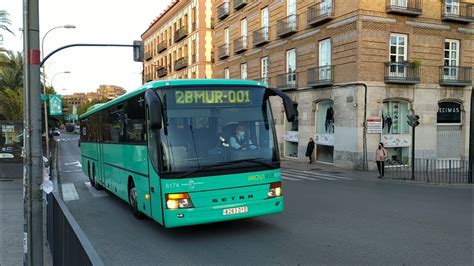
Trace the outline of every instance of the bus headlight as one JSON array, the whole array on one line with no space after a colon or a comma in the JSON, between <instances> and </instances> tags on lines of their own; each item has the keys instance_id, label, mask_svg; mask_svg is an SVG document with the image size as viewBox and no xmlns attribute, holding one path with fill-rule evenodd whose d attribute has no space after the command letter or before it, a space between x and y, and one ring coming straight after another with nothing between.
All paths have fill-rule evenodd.
<instances>
[{"instance_id":1,"label":"bus headlight","mask_svg":"<svg viewBox=\"0 0 474 266\"><path fill-rule=\"evenodd\" d=\"M281 182L270 183L270 188L268 194L268 198L272 198L279 197L282 195L281 184Z\"/></svg>"},{"instance_id":2,"label":"bus headlight","mask_svg":"<svg viewBox=\"0 0 474 266\"><path fill-rule=\"evenodd\" d=\"M171 210L177 209L192 208L194 207L188 193L178 193L174 194L166 194L166 205L168 209L173 209Z\"/></svg>"}]
</instances>

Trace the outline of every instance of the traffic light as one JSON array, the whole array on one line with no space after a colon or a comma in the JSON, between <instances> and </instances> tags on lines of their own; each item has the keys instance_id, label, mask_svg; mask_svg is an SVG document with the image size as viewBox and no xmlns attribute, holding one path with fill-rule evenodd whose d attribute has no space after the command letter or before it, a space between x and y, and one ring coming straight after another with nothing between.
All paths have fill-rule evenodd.
<instances>
[{"instance_id":1,"label":"traffic light","mask_svg":"<svg viewBox=\"0 0 474 266\"><path fill-rule=\"evenodd\" d=\"M144 52L143 41L134 41L133 44L133 58L135 62L143 62L144 60Z\"/></svg>"},{"instance_id":2,"label":"traffic light","mask_svg":"<svg viewBox=\"0 0 474 266\"><path fill-rule=\"evenodd\" d=\"M408 125L410 125L412 127L416 127L420 125L419 118L420 120L420 116L418 115L407 115L408 121L407 120Z\"/></svg>"}]
</instances>

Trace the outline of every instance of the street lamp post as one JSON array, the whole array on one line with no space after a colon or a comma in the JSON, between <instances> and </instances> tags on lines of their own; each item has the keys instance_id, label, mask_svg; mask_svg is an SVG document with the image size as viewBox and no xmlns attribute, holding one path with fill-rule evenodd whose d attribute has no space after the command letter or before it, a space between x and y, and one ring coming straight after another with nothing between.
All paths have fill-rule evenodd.
<instances>
[{"instance_id":1,"label":"street lamp post","mask_svg":"<svg viewBox=\"0 0 474 266\"><path fill-rule=\"evenodd\" d=\"M61 71L63 72L59 72L54 75L53 76L51 79L50 86L54 88L53 83L54 80L57 75L62 74L71 74L71 72L69 71Z\"/></svg>"},{"instance_id":2,"label":"street lamp post","mask_svg":"<svg viewBox=\"0 0 474 266\"><path fill-rule=\"evenodd\" d=\"M47 102L45 99L44 104L44 119L45 131L46 151L46 156L49 160L50 159L49 148L49 132L48 125L47 106ZM66 25L57 26L52 28L46 32L42 39L41 44L41 55L42 61L44 58L44 41L47 35L52 31L56 29L64 28L65 29L72 29L77 28L73 25L66 24ZM43 65L42 69L43 77L43 94L47 96L46 85L46 78L45 69Z\"/></svg>"}]
</instances>

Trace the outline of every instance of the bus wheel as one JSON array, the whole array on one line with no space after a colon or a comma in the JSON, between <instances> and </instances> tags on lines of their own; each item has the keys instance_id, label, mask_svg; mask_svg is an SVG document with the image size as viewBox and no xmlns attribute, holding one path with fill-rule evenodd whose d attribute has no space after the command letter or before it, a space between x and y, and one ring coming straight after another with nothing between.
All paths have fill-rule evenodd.
<instances>
[{"instance_id":1,"label":"bus wheel","mask_svg":"<svg viewBox=\"0 0 474 266\"><path fill-rule=\"evenodd\" d=\"M88 169L87 173L91 186L93 184L92 180L91 175L90 163L88 161Z\"/></svg>"},{"instance_id":2,"label":"bus wheel","mask_svg":"<svg viewBox=\"0 0 474 266\"><path fill-rule=\"evenodd\" d=\"M138 219L142 219L143 218L143 214L139 211L138 206L137 194L135 186L132 180L131 183L129 185L129 201L133 215Z\"/></svg>"},{"instance_id":3,"label":"bus wheel","mask_svg":"<svg viewBox=\"0 0 474 266\"><path fill-rule=\"evenodd\" d=\"M93 165L93 171L92 171L93 173L92 178L93 182L91 182L91 185L93 185L95 189L100 190L102 189L102 186L97 182L96 178L96 174L95 165Z\"/></svg>"}]
</instances>

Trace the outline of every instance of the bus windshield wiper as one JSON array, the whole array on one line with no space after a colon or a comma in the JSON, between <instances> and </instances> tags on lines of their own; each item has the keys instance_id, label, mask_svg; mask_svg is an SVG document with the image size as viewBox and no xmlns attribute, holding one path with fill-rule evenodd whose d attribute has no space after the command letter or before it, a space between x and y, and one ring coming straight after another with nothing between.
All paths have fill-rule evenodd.
<instances>
[{"instance_id":1,"label":"bus windshield wiper","mask_svg":"<svg viewBox=\"0 0 474 266\"><path fill-rule=\"evenodd\" d=\"M244 159L229 161L216 163L211 165L208 165L198 169L189 171L179 176L179 178L182 178L193 174L199 172L216 167L223 166L245 162L255 163L258 164L267 166L273 169L277 168L278 167L270 163L259 161L263 158L250 158L248 159Z\"/></svg>"}]
</instances>

